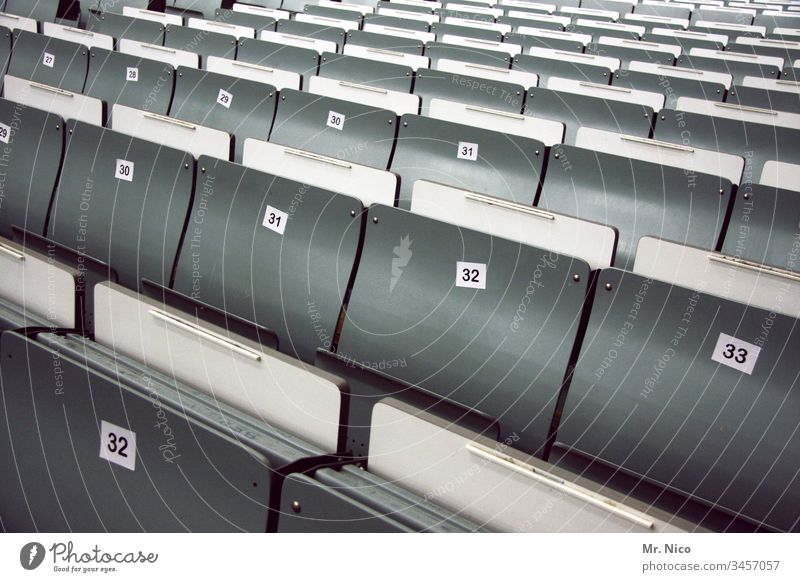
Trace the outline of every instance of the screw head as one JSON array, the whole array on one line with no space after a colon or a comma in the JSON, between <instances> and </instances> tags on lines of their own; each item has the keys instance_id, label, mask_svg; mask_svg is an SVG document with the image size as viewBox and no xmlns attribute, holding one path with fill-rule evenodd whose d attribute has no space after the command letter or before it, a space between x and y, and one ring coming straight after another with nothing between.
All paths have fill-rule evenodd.
<instances>
[{"instance_id":1,"label":"screw head","mask_svg":"<svg viewBox=\"0 0 800 582\"><path fill-rule=\"evenodd\" d=\"M605 285L605 289L608 291L612 290L613 287L611 283L606 283Z\"/></svg>"},{"instance_id":2,"label":"screw head","mask_svg":"<svg viewBox=\"0 0 800 582\"><path fill-rule=\"evenodd\" d=\"M206 171L205 167L201 167L201 173L205 173Z\"/></svg>"},{"instance_id":3,"label":"screw head","mask_svg":"<svg viewBox=\"0 0 800 582\"><path fill-rule=\"evenodd\" d=\"M379 218L377 217L373 217L373 223L377 224L379 222Z\"/></svg>"},{"instance_id":4,"label":"screw head","mask_svg":"<svg viewBox=\"0 0 800 582\"><path fill-rule=\"evenodd\" d=\"M744 193L743 196L744 199L748 200L750 198L750 194L748 193Z\"/></svg>"},{"instance_id":5,"label":"screw head","mask_svg":"<svg viewBox=\"0 0 800 582\"><path fill-rule=\"evenodd\" d=\"M554 153L554 158L558 159L559 158L559 154L557 152L555 155Z\"/></svg>"},{"instance_id":6,"label":"screw head","mask_svg":"<svg viewBox=\"0 0 800 582\"><path fill-rule=\"evenodd\" d=\"M580 280L581 279L579 274L575 274L573 275L573 279L575 282L579 282Z\"/></svg>"},{"instance_id":7,"label":"screw head","mask_svg":"<svg viewBox=\"0 0 800 582\"><path fill-rule=\"evenodd\" d=\"M301 509L301 505L299 501L296 500L291 503L292 511L296 513L300 513Z\"/></svg>"},{"instance_id":8,"label":"screw head","mask_svg":"<svg viewBox=\"0 0 800 582\"><path fill-rule=\"evenodd\" d=\"M357 216L356 215L356 211L355 210L351 210L350 212L350 216L353 217Z\"/></svg>"}]
</instances>

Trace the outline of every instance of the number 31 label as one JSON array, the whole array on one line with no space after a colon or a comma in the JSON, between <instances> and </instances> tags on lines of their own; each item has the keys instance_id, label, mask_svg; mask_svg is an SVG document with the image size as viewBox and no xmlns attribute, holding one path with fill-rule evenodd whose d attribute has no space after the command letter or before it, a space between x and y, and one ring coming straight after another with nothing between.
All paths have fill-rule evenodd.
<instances>
[{"instance_id":1,"label":"number 31 label","mask_svg":"<svg viewBox=\"0 0 800 582\"><path fill-rule=\"evenodd\" d=\"M755 345L725 334L721 333L718 340L712 356L712 360L740 371L746 374L751 375L760 353L761 348Z\"/></svg>"},{"instance_id":2,"label":"number 31 label","mask_svg":"<svg viewBox=\"0 0 800 582\"><path fill-rule=\"evenodd\" d=\"M458 146L457 159L463 159L472 161L476 161L478 157L478 144L466 142L459 142Z\"/></svg>"},{"instance_id":3,"label":"number 31 label","mask_svg":"<svg viewBox=\"0 0 800 582\"><path fill-rule=\"evenodd\" d=\"M136 454L136 434L133 432L103 420L101 421L100 450L99 457L124 467L131 470L135 470Z\"/></svg>"},{"instance_id":4,"label":"number 31 label","mask_svg":"<svg viewBox=\"0 0 800 582\"><path fill-rule=\"evenodd\" d=\"M263 226L279 234L283 235L288 217L288 214L274 207L268 205L264 218L262 222Z\"/></svg>"},{"instance_id":5,"label":"number 31 label","mask_svg":"<svg viewBox=\"0 0 800 582\"><path fill-rule=\"evenodd\" d=\"M486 288L486 264L466 262L457 262L456 287L462 287L484 289Z\"/></svg>"}]
</instances>

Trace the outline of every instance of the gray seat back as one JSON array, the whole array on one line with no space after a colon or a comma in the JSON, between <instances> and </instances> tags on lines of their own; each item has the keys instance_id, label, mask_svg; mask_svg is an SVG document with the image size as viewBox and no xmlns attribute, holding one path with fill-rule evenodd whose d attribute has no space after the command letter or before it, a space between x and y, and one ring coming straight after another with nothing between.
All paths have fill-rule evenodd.
<instances>
[{"instance_id":1,"label":"gray seat back","mask_svg":"<svg viewBox=\"0 0 800 582\"><path fill-rule=\"evenodd\" d=\"M91 11L87 18L86 29L101 34L105 34L113 37L118 46L119 39L128 39L158 45L163 45L164 27L159 23L144 19L131 17L111 12L97 12Z\"/></svg>"},{"instance_id":2,"label":"gray seat back","mask_svg":"<svg viewBox=\"0 0 800 582\"><path fill-rule=\"evenodd\" d=\"M199 54L201 58L201 66L205 67L206 59L210 56L214 56L229 59L235 59L238 43L236 38L231 35L191 28L183 26L169 25L165 29L163 46Z\"/></svg>"},{"instance_id":3,"label":"gray seat back","mask_svg":"<svg viewBox=\"0 0 800 582\"><path fill-rule=\"evenodd\" d=\"M8 70L8 74L72 92L82 93L86 79L88 66L88 49L83 45L22 30L15 30L13 48Z\"/></svg>"},{"instance_id":4,"label":"gray seat back","mask_svg":"<svg viewBox=\"0 0 800 582\"><path fill-rule=\"evenodd\" d=\"M236 60L272 68L294 72L300 74L306 83L307 78L316 74L318 68L320 56L316 50L285 45L262 40L246 39L240 39L236 57Z\"/></svg>"},{"instance_id":5,"label":"gray seat back","mask_svg":"<svg viewBox=\"0 0 800 582\"><path fill-rule=\"evenodd\" d=\"M464 75L430 69L420 68L417 73L414 89L414 93L422 98L422 111L426 112L431 99L438 98L519 114L521 112L525 96L525 87L513 83L491 80L481 77Z\"/></svg>"},{"instance_id":6,"label":"gray seat back","mask_svg":"<svg viewBox=\"0 0 800 582\"><path fill-rule=\"evenodd\" d=\"M325 52L321 57L319 76L406 93L410 93L414 77L412 68L407 66L333 53Z\"/></svg>"}]
</instances>

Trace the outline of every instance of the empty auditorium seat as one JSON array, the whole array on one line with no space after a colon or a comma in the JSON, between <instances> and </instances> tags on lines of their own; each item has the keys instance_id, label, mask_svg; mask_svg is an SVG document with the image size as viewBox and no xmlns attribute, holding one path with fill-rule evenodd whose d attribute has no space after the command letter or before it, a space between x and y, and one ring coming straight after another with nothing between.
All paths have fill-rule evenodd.
<instances>
[{"instance_id":1,"label":"empty auditorium seat","mask_svg":"<svg viewBox=\"0 0 800 582\"><path fill-rule=\"evenodd\" d=\"M138 56L162 62L170 65L175 68L181 66L185 66L199 68L200 64L200 57L198 53L187 50L167 47L155 44L151 44L131 39L124 38L119 41L118 46L119 52Z\"/></svg>"},{"instance_id":2,"label":"empty auditorium seat","mask_svg":"<svg viewBox=\"0 0 800 582\"><path fill-rule=\"evenodd\" d=\"M129 39L155 45L163 45L163 27L157 23L149 20L127 16L110 12L99 13L95 12L89 12L85 29L102 34L113 36L119 48L121 39Z\"/></svg>"},{"instance_id":3,"label":"empty auditorium seat","mask_svg":"<svg viewBox=\"0 0 800 582\"><path fill-rule=\"evenodd\" d=\"M333 53L322 53L318 76L401 92L410 93L413 80L413 68L405 66Z\"/></svg>"},{"instance_id":4,"label":"empty auditorium seat","mask_svg":"<svg viewBox=\"0 0 800 582\"><path fill-rule=\"evenodd\" d=\"M277 69L242 61L210 56L205 63L207 71L254 81L271 85L280 90L285 88L300 89L301 83L301 75L295 72Z\"/></svg>"},{"instance_id":5,"label":"empty auditorium seat","mask_svg":"<svg viewBox=\"0 0 800 582\"><path fill-rule=\"evenodd\" d=\"M316 75L319 63L320 54L317 50L301 47L290 46L285 44L261 40L240 39L236 59L241 62L254 64L269 68L296 73L301 76L301 81L307 76Z\"/></svg>"},{"instance_id":6,"label":"empty auditorium seat","mask_svg":"<svg viewBox=\"0 0 800 582\"><path fill-rule=\"evenodd\" d=\"M722 101L726 95L726 90L733 80L730 74L677 67L634 61L629 64L629 69L621 69L614 73L611 85L646 91L663 93L665 97L664 107L675 110L679 97L692 97L712 101Z\"/></svg>"},{"instance_id":7,"label":"empty auditorium seat","mask_svg":"<svg viewBox=\"0 0 800 582\"><path fill-rule=\"evenodd\" d=\"M676 30L664 28L655 28L645 33L641 39L647 42L655 42L680 46L684 54L695 48L701 48L715 50L722 50L728 41L728 37L724 34L707 33L695 31Z\"/></svg>"},{"instance_id":8,"label":"empty auditorium seat","mask_svg":"<svg viewBox=\"0 0 800 582\"><path fill-rule=\"evenodd\" d=\"M314 47L320 52L328 51L336 53L345 41L345 29L286 19L277 21L275 34L263 30L259 37L264 40L277 39L276 43L288 37L292 37L291 43L295 46L309 46Z\"/></svg>"},{"instance_id":9,"label":"empty auditorium seat","mask_svg":"<svg viewBox=\"0 0 800 582\"><path fill-rule=\"evenodd\" d=\"M194 164L190 156L179 151L81 122L68 121L64 164L47 228L48 238L103 262L116 271L121 284L136 290L143 277L164 285L169 283L191 200Z\"/></svg>"},{"instance_id":10,"label":"empty auditorium seat","mask_svg":"<svg viewBox=\"0 0 800 582\"><path fill-rule=\"evenodd\" d=\"M213 19L214 11L220 8L223 3L222 0L167 0L166 12L180 15L186 18L200 16L206 19Z\"/></svg>"},{"instance_id":11,"label":"empty auditorium seat","mask_svg":"<svg viewBox=\"0 0 800 582\"><path fill-rule=\"evenodd\" d=\"M793 415L798 361L794 355L798 337L795 319L645 277L612 269L601 272L585 339L566 399L557 438L557 448L608 467L706 506L705 514L713 509L769 529L796 532L799 515L795 500L800 483L795 472L798 436Z\"/></svg>"},{"instance_id":12,"label":"empty auditorium seat","mask_svg":"<svg viewBox=\"0 0 800 582\"><path fill-rule=\"evenodd\" d=\"M521 46L524 52L528 52L533 47L537 47L556 50L582 53L587 44L592 41L591 35L533 28L527 27L519 27L516 32L505 36L504 40Z\"/></svg>"},{"instance_id":13,"label":"empty auditorium seat","mask_svg":"<svg viewBox=\"0 0 800 582\"><path fill-rule=\"evenodd\" d=\"M200 55L201 67L205 64L207 58L211 56L232 59L236 56L237 41L236 36L184 26L168 25L164 33L164 46Z\"/></svg>"},{"instance_id":14,"label":"empty auditorium seat","mask_svg":"<svg viewBox=\"0 0 800 582\"><path fill-rule=\"evenodd\" d=\"M541 195L537 204L540 208L616 227L619 231L615 267L631 269L639 237L646 235L658 236L713 250L719 244L731 195L731 182L723 178L706 174L567 145L551 148Z\"/></svg>"},{"instance_id":15,"label":"empty auditorium seat","mask_svg":"<svg viewBox=\"0 0 800 582\"><path fill-rule=\"evenodd\" d=\"M583 261L440 222L399 209L373 205L369 210L362 253L338 346L338 356L412 384L435 398L445 398L473 410L479 410L499 423L499 438L504 439L515 433L519 438L516 446L525 453L542 455L558 393L566 370L568 346L572 344L590 270Z\"/></svg>"},{"instance_id":16,"label":"empty auditorium seat","mask_svg":"<svg viewBox=\"0 0 800 582\"><path fill-rule=\"evenodd\" d=\"M608 84L612 72L619 68L619 60L613 58L581 53L533 47L528 55L519 55L513 59L512 68L537 74L539 78L539 87L546 87L550 77L568 78L583 81Z\"/></svg>"},{"instance_id":17,"label":"empty auditorium seat","mask_svg":"<svg viewBox=\"0 0 800 582\"><path fill-rule=\"evenodd\" d=\"M169 25L173 25L182 26L184 22L184 18L178 14L165 13L162 11L147 9L147 6L123 6L121 12L123 15L143 20L159 23L165 27ZM109 10L119 12L119 8L114 7Z\"/></svg>"},{"instance_id":18,"label":"empty auditorium seat","mask_svg":"<svg viewBox=\"0 0 800 582\"><path fill-rule=\"evenodd\" d=\"M735 83L740 83L745 76L758 76L775 79L779 77L784 60L776 57L755 55L751 53L738 53L730 51L717 51L708 49L692 48L687 55L682 55L676 60L678 66L732 74Z\"/></svg>"},{"instance_id":19,"label":"empty auditorium seat","mask_svg":"<svg viewBox=\"0 0 800 582\"><path fill-rule=\"evenodd\" d=\"M0 26L6 27L10 30L16 29L23 30L34 33L38 32L37 21L33 19L11 14L0 12Z\"/></svg>"},{"instance_id":20,"label":"empty auditorium seat","mask_svg":"<svg viewBox=\"0 0 800 582\"><path fill-rule=\"evenodd\" d=\"M512 113L521 113L525 96L525 87L512 82L487 79L478 74L482 71L477 70L468 75L453 73L431 69L421 69L417 71L414 89L414 93L421 97L422 112L426 114L432 99L441 99L495 109Z\"/></svg>"},{"instance_id":21,"label":"empty auditorium seat","mask_svg":"<svg viewBox=\"0 0 800 582\"><path fill-rule=\"evenodd\" d=\"M186 236L176 268L174 288L181 293L277 332L281 351L310 362L317 347L330 350L344 296L352 271L359 241L362 205L358 200L298 182L276 177L239 165L202 156L198 161L198 178ZM256 255L258 260L256 269L252 260Z\"/></svg>"},{"instance_id":22,"label":"empty auditorium seat","mask_svg":"<svg viewBox=\"0 0 800 582\"><path fill-rule=\"evenodd\" d=\"M281 92L276 115L269 141L335 158L382 169L387 169L397 128L397 116L392 112L365 105L287 89Z\"/></svg>"},{"instance_id":23,"label":"empty auditorium seat","mask_svg":"<svg viewBox=\"0 0 800 582\"><path fill-rule=\"evenodd\" d=\"M55 22L60 4L60 0L36 0L32 2L29 0L6 0L3 10L8 13L36 20L42 23L47 22Z\"/></svg>"},{"instance_id":24,"label":"empty auditorium seat","mask_svg":"<svg viewBox=\"0 0 800 582\"><path fill-rule=\"evenodd\" d=\"M269 135L275 113L277 93L275 88L266 84L180 66L176 71L175 91L170 110L170 117L223 131L233 136L232 142L235 161L241 161L243 152L244 140L250 137L266 140Z\"/></svg>"},{"instance_id":25,"label":"empty auditorium seat","mask_svg":"<svg viewBox=\"0 0 800 582\"><path fill-rule=\"evenodd\" d=\"M374 28L370 30L352 30L347 33L345 47L352 45L369 48L386 50L417 55L422 55L426 42L435 40L434 36L427 33L418 33L422 38L416 39L409 30L407 35L404 29L397 29L398 34L391 34L392 30Z\"/></svg>"},{"instance_id":26,"label":"empty auditorium seat","mask_svg":"<svg viewBox=\"0 0 800 582\"><path fill-rule=\"evenodd\" d=\"M430 59L426 56L393 50L388 50L381 48L375 48L352 44L346 44L342 52L346 55L353 56L411 67L415 72L420 68L424 68L430 66Z\"/></svg>"},{"instance_id":27,"label":"empty auditorium seat","mask_svg":"<svg viewBox=\"0 0 800 582\"><path fill-rule=\"evenodd\" d=\"M8 74L16 77L74 93L79 93L83 90L88 68L88 50L84 45L25 31L15 31L13 49L8 69Z\"/></svg>"},{"instance_id":28,"label":"empty auditorium seat","mask_svg":"<svg viewBox=\"0 0 800 582\"><path fill-rule=\"evenodd\" d=\"M108 35L55 23L51 22L43 22L43 33L44 35L84 45L88 48L98 47L113 51L114 44L114 40L112 36Z\"/></svg>"},{"instance_id":29,"label":"empty auditorium seat","mask_svg":"<svg viewBox=\"0 0 800 582\"><path fill-rule=\"evenodd\" d=\"M766 79L759 77L745 77L742 85L738 85L731 88L726 97L726 102L747 106L758 107L766 105L769 110L784 111L790 113L800 113L800 85L793 81L770 79Z\"/></svg>"},{"instance_id":30,"label":"empty auditorium seat","mask_svg":"<svg viewBox=\"0 0 800 582\"><path fill-rule=\"evenodd\" d=\"M627 68L633 60L661 64L672 65L677 57L681 54L681 47L679 46L636 40L601 36L596 43L587 46L587 53L608 56L619 59L622 68Z\"/></svg>"},{"instance_id":31,"label":"empty auditorium seat","mask_svg":"<svg viewBox=\"0 0 800 582\"><path fill-rule=\"evenodd\" d=\"M249 36L256 37L261 30L275 30L277 18L271 16L247 13L224 9L216 9L214 16L214 20L219 23L237 26L248 27L254 31L254 35Z\"/></svg>"}]
</instances>

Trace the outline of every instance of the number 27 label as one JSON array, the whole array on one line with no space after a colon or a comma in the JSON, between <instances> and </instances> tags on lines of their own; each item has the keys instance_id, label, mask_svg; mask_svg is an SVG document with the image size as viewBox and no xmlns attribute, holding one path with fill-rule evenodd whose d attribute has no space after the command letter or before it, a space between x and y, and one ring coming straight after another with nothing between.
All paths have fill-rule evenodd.
<instances>
[{"instance_id":1,"label":"number 27 label","mask_svg":"<svg viewBox=\"0 0 800 582\"><path fill-rule=\"evenodd\" d=\"M712 360L740 371L746 374L751 375L760 354L761 348L755 345L736 338L727 334L721 333L719 337L712 356Z\"/></svg>"},{"instance_id":2,"label":"number 27 label","mask_svg":"<svg viewBox=\"0 0 800 582\"><path fill-rule=\"evenodd\" d=\"M100 448L99 457L131 470L135 470L136 454L136 434L133 432L103 420L101 421Z\"/></svg>"}]
</instances>

